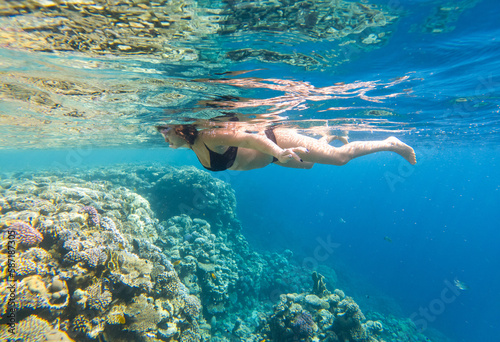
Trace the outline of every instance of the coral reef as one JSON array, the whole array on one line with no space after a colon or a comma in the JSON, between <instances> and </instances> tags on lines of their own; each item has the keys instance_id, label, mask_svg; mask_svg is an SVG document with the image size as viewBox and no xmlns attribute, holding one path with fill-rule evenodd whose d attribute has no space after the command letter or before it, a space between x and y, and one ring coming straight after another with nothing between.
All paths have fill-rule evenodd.
<instances>
[{"instance_id":1,"label":"coral reef","mask_svg":"<svg viewBox=\"0 0 500 342\"><path fill-rule=\"evenodd\" d=\"M12 281L16 282L16 298L14 308L21 320L16 338L20 341L26 338L25 331L43 341L54 335L60 340L95 341L229 341L238 340L255 341L268 340L379 341L381 335L388 342L403 324L393 319L385 329L385 316L374 314L367 320L357 304L340 290L328 291L326 285L336 281L335 271L326 269L327 278L314 271L312 277L295 263L291 251L258 253L252 250L240 231L234 194L229 185L197 169L123 165L114 168L74 170L71 174L44 172L4 176L0 181L1 224L4 229L37 230L42 237L25 234L31 243L18 243L15 265L10 259L6 248L0 249L0 263L4 270L0 276L0 307L2 318L12 308L8 300ZM168 210L162 210L161 202L170 204ZM0 337L9 332L2 327ZM184 199L175 205L174 197ZM10 272L11 267L15 269L14 277Z\"/></svg>"},{"instance_id":2,"label":"coral reef","mask_svg":"<svg viewBox=\"0 0 500 342\"><path fill-rule=\"evenodd\" d=\"M91 180L96 178L105 180L116 185L124 186L130 189L137 189L137 194L143 196L136 201L145 201L155 213L158 220L165 221L174 216L185 215L194 218L199 218L207 221L216 229L224 228L224 230L238 230L242 228L236 217L236 201L234 190L225 182L211 176L208 172L192 167L175 168L148 166L125 165L115 169L96 169L77 175L81 178Z\"/></svg>"},{"instance_id":3,"label":"coral reef","mask_svg":"<svg viewBox=\"0 0 500 342\"><path fill-rule=\"evenodd\" d=\"M371 342L381 341L377 336L383 329L382 323L378 321L368 321L352 298L346 297L342 291L336 290L331 294L327 291L320 297L313 294L304 293L300 294L284 294L280 296L280 301L274 308L274 313L269 316L262 326L261 334L265 337L277 341L305 340L310 341L316 340L327 341L348 341ZM316 288L317 280L323 277L313 272L313 280Z\"/></svg>"}]
</instances>

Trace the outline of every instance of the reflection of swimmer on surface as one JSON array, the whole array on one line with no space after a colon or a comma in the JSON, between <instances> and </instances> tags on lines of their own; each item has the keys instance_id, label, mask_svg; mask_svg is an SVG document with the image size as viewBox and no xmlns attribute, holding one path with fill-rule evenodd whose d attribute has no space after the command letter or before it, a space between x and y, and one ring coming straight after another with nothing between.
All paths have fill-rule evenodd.
<instances>
[{"instance_id":1,"label":"reflection of swimmer on surface","mask_svg":"<svg viewBox=\"0 0 500 342\"><path fill-rule=\"evenodd\" d=\"M294 129L282 127L256 129L254 126L244 126L229 122L224 124L219 124L215 127L199 130L195 124L187 124L158 126L157 128L171 148L187 147L194 151L202 165L207 169L212 171L235 170L249 170L264 167L272 163L279 165L293 168L310 169L316 163L332 165L343 165L355 158L376 152L387 151L395 152L407 160L412 165L416 163L416 157L413 149L393 136L381 141L360 141L348 143L346 138L332 135L317 139L297 133ZM340 147L335 147L328 144L335 139L340 140L345 144Z\"/></svg>"}]
</instances>

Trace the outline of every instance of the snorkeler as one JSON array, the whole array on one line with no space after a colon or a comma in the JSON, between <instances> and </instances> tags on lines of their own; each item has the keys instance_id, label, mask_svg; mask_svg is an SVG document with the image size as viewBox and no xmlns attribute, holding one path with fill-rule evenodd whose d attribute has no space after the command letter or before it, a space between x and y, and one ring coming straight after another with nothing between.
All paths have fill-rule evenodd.
<instances>
[{"instance_id":1,"label":"snorkeler","mask_svg":"<svg viewBox=\"0 0 500 342\"><path fill-rule=\"evenodd\" d=\"M381 141L359 141L349 143L345 137L333 136L327 136L317 139L300 134L289 128L278 127L262 129L256 132L235 126L220 126L198 130L196 125L190 124L157 126L157 128L171 148L178 148L185 147L194 151L202 165L207 169L212 171L235 170L249 170L264 167L272 163L282 166L294 168L309 169L316 163L332 165L343 165L355 158L376 152L387 151L394 152L402 156L412 165L416 164L416 155L412 148L393 136ZM339 140L346 144L340 147L335 147L328 144L335 139Z\"/></svg>"}]
</instances>

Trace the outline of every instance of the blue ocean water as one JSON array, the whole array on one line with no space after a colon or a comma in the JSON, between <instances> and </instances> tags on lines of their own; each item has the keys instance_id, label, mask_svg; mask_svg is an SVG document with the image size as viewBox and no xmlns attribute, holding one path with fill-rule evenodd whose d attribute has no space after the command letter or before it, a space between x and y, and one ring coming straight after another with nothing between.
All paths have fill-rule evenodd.
<instances>
[{"instance_id":1,"label":"blue ocean water","mask_svg":"<svg viewBox=\"0 0 500 342\"><path fill-rule=\"evenodd\" d=\"M500 175L498 171L500 131L500 28L497 22L500 3L493 0L478 1L373 1L369 3L387 7L400 18L390 26L389 38L376 48L348 50L329 40L281 37L277 32L247 32L217 38L221 51L251 47L310 55L332 50L346 55L347 61L337 65L327 58L316 68L255 59L226 62L194 63L152 62L143 58L75 57L78 61L105 61L102 74L99 69L82 72L80 68L57 66L71 57L6 48L0 48L2 73L38 74L53 69L81 80L86 77L108 85L114 82L135 87L137 80L146 80L150 77L188 81L205 78L223 79L213 74L229 71L258 70L231 79L253 77L263 80L260 88L243 88L236 84L207 84L206 88L177 90L187 98L185 102L165 105L152 101L152 96L171 89L142 87L135 92L132 100L127 98L108 103L101 97L80 107L83 112L127 109L121 118L104 121L104 126L124 126L113 141L106 133L97 137L98 143L83 143L102 124L98 116L68 123L84 129L74 133L61 130L60 119L13 102L0 103L3 123L0 154L2 171L50 168L66 168L135 162L158 163L177 166L192 165L202 169L193 153L186 150L169 150L154 129L154 124L198 113L198 102L227 94L256 99L278 99L287 91L262 87L284 80L313 86L317 90L337 83L374 82L366 95L383 97L379 102L364 99L359 94L328 94L329 98L316 100L311 93L303 96L299 105L287 104L284 122L309 125L314 119L339 131L349 131L350 140L377 140L393 134L416 149L418 163L413 167L391 153L374 154L354 160L341 167L317 165L312 170L295 170L272 165L264 169L243 172L226 171L212 175L232 184L235 191L244 235L257 250L292 250L295 258L306 267L326 265L337 271L339 288L345 288L363 308L412 319L417 327L431 338L438 331L454 341L496 341L500 340L499 307ZM15 125L15 121L30 116L60 122L42 128L40 123ZM259 107L242 109L246 113L279 111L268 104ZM389 111L390 115L362 115L360 109ZM466 283L469 289L459 290L453 284L456 279ZM214 53L214 47L207 42L206 54ZM333 107L344 107L344 111L327 110ZM440 25L427 25L433 20ZM127 129L136 126L137 131Z\"/></svg>"}]
</instances>

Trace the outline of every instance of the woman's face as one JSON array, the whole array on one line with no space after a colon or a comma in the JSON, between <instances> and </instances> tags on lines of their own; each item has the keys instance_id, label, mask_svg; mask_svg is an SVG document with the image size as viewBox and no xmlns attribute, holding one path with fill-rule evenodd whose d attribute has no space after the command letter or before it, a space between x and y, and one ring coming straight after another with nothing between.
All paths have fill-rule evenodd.
<instances>
[{"instance_id":1,"label":"woman's face","mask_svg":"<svg viewBox=\"0 0 500 342\"><path fill-rule=\"evenodd\" d=\"M182 138L178 136L173 128L169 127L166 127L159 131L164 137L166 142L168 143L170 148L176 149L180 147L186 147L187 145L186 141Z\"/></svg>"}]
</instances>

